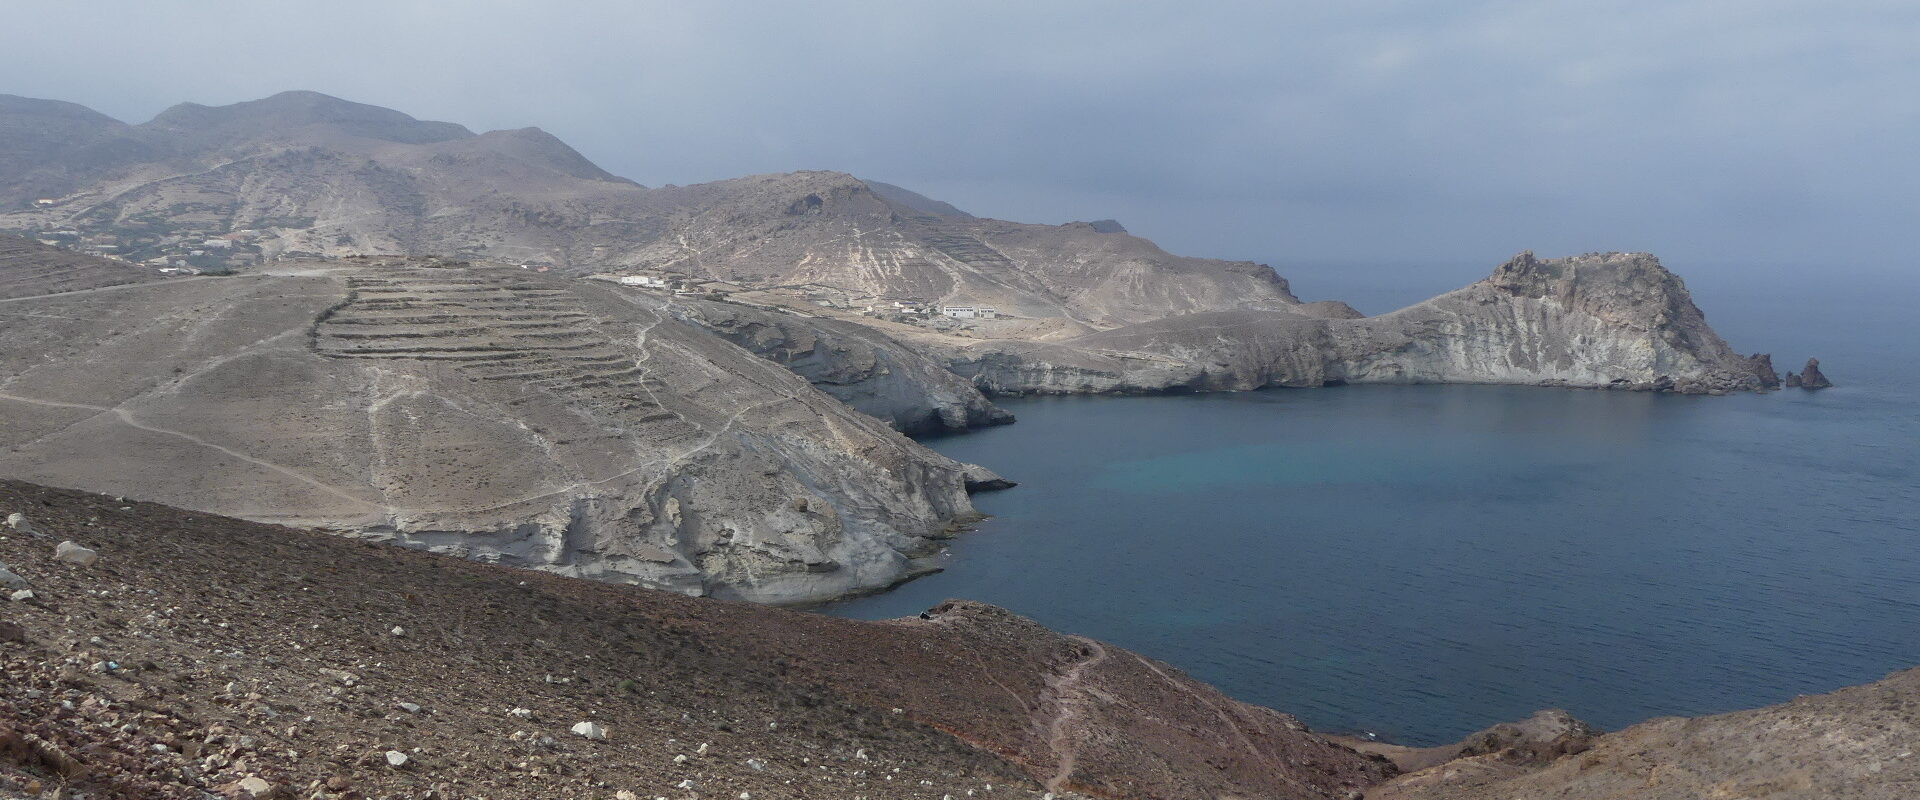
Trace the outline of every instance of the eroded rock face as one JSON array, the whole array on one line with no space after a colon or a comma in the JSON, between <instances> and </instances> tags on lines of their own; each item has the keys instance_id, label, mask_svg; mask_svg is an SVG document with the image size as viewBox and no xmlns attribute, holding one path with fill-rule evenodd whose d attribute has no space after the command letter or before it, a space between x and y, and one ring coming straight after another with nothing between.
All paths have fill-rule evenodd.
<instances>
[{"instance_id":1,"label":"eroded rock face","mask_svg":"<svg viewBox=\"0 0 1920 800\"><path fill-rule=\"evenodd\" d=\"M965 467L919 446L873 418L853 411L794 374L680 320L666 299L516 270L310 265L280 275L172 282L12 301L37 323L0 328L0 371L13 377L0 392L0 473L267 521L313 526L571 575L771 602L811 601L890 584L956 522L972 518Z\"/></svg>"},{"instance_id":2,"label":"eroded rock face","mask_svg":"<svg viewBox=\"0 0 1920 800\"><path fill-rule=\"evenodd\" d=\"M858 410L889 422L894 428L909 434L952 432L1013 422L1013 415L992 404L977 387L922 354L873 329L848 322L750 308L741 305L701 300L680 300L672 308L683 319L708 328L728 340L801 375L823 391Z\"/></svg>"},{"instance_id":3,"label":"eroded rock face","mask_svg":"<svg viewBox=\"0 0 1920 800\"><path fill-rule=\"evenodd\" d=\"M1049 344L988 342L949 350L945 355L951 367L993 393L1057 393L1243 389L1358 383L1488 383L1714 393L1763 388L1760 370L1713 333L1680 279L1647 254L1602 254L1543 260L1525 252L1474 285L1392 313L1368 318L1303 313L1298 309L1225 311L1165 318Z\"/></svg>"}]
</instances>

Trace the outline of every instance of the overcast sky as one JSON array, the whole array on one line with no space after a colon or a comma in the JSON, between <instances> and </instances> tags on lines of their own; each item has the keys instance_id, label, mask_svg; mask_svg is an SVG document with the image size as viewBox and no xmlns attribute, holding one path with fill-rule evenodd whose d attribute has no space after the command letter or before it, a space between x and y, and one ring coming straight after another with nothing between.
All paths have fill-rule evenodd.
<instances>
[{"instance_id":1,"label":"overcast sky","mask_svg":"<svg viewBox=\"0 0 1920 800\"><path fill-rule=\"evenodd\" d=\"M135 123L183 99L215 105L305 88L481 129L539 125L606 168L649 185L684 184L773 170L834 169L904 185L979 214L1041 223L1113 217L1176 252L1276 263L1375 260L1492 263L1516 251L1652 250L1675 262L1911 263L1920 179L1920 7L1912 0L1829 3L1764 0L1513 2L1132 3L1128 2L463 2L4 2L9 24L0 27L0 92L70 100Z\"/></svg>"}]
</instances>

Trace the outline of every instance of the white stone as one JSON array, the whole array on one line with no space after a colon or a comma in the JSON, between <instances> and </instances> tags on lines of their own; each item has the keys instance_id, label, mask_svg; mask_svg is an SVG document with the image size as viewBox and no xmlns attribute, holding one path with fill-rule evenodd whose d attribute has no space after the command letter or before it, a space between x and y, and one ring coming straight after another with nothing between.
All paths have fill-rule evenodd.
<instances>
[{"instance_id":1,"label":"white stone","mask_svg":"<svg viewBox=\"0 0 1920 800\"><path fill-rule=\"evenodd\" d=\"M274 787L270 782L258 777L248 777L239 781L239 788L257 797L264 797L271 793Z\"/></svg>"},{"instance_id":2,"label":"white stone","mask_svg":"<svg viewBox=\"0 0 1920 800\"><path fill-rule=\"evenodd\" d=\"M406 765L410 760L409 756L402 752L395 750L390 750L385 753L385 757L390 766L398 768Z\"/></svg>"},{"instance_id":3,"label":"white stone","mask_svg":"<svg viewBox=\"0 0 1920 800\"><path fill-rule=\"evenodd\" d=\"M97 552L71 541L63 541L55 548L55 559L84 566L90 566L98 560Z\"/></svg>"},{"instance_id":4,"label":"white stone","mask_svg":"<svg viewBox=\"0 0 1920 800\"><path fill-rule=\"evenodd\" d=\"M34 592L28 589L23 589L10 593L9 600L16 602L24 602L35 598Z\"/></svg>"},{"instance_id":5,"label":"white stone","mask_svg":"<svg viewBox=\"0 0 1920 800\"><path fill-rule=\"evenodd\" d=\"M603 740L608 738L604 728L590 721L584 721L574 725L570 730L574 733L590 740Z\"/></svg>"},{"instance_id":6,"label":"white stone","mask_svg":"<svg viewBox=\"0 0 1920 800\"><path fill-rule=\"evenodd\" d=\"M34 528L23 514L16 512L8 515L6 519L6 523L9 528L30 534L37 532Z\"/></svg>"},{"instance_id":7,"label":"white stone","mask_svg":"<svg viewBox=\"0 0 1920 800\"><path fill-rule=\"evenodd\" d=\"M411 714L417 714L423 709L420 705L409 702L401 702L396 704L398 708Z\"/></svg>"},{"instance_id":8,"label":"white stone","mask_svg":"<svg viewBox=\"0 0 1920 800\"><path fill-rule=\"evenodd\" d=\"M401 637L407 633L404 627L399 626L395 626L390 630L392 636Z\"/></svg>"},{"instance_id":9,"label":"white stone","mask_svg":"<svg viewBox=\"0 0 1920 800\"><path fill-rule=\"evenodd\" d=\"M524 720L531 720L534 715L530 709L522 708L513 708L508 713L510 716Z\"/></svg>"}]
</instances>

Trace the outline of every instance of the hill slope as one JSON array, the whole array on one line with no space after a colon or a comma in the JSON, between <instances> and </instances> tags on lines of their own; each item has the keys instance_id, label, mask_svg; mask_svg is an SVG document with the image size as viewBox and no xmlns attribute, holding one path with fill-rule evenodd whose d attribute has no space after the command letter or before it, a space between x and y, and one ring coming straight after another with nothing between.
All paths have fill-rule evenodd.
<instances>
[{"instance_id":1,"label":"hill slope","mask_svg":"<svg viewBox=\"0 0 1920 800\"><path fill-rule=\"evenodd\" d=\"M1105 644L1058 634L991 606L949 602L921 619L862 622L562 578L71 491L0 481L0 515L23 511L37 535L11 529L0 540L0 561L32 583L33 600L7 603L0 649L0 792L30 783L96 797L195 798L252 777L307 797L613 798L623 790L645 797L1040 798L1045 791L1104 798L1340 798L1393 772L1389 765L1314 736L1285 715L1233 701L1167 667ZM79 539L102 556L87 568L54 560L54 543ZM585 720L603 727L605 740L589 740L568 731Z\"/></svg>"},{"instance_id":2,"label":"hill slope","mask_svg":"<svg viewBox=\"0 0 1920 800\"><path fill-rule=\"evenodd\" d=\"M966 494L967 469L817 390L804 379L678 318L669 297L513 269L433 267L424 262L348 262L287 266L276 274L166 280L117 289L15 298L0 308L0 474L131 495L264 521L312 525L579 576L774 602L812 601L889 585L913 571L912 559L974 515ZM32 272L29 261L0 262L0 276Z\"/></svg>"}]
</instances>

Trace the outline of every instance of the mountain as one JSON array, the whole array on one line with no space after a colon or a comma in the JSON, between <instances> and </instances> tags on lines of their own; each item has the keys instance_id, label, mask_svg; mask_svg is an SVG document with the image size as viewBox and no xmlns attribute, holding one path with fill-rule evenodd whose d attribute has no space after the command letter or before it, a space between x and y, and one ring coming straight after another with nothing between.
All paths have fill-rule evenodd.
<instances>
[{"instance_id":1,"label":"mountain","mask_svg":"<svg viewBox=\"0 0 1920 800\"><path fill-rule=\"evenodd\" d=\"M993 606L949 601L916 618L871 623L562 578L97 495L0 480L0 517L25 517L0 540L0 558L34 597L0 604L0 796L171 798L235 797L396 798L861 797L937 800L944 797L1199 800L1223 797L1334 800L1394 774L1392 765L1318 736L1285 714L1235 701L1169 666L1105 643L1060 634ZM59 541L76 540L98 553L87 567L55 559ZM572 732L590 721L602 739Z\"/></svg>"},{"instance_id":2,"label":"mountain","mask_svg":"<svg viewBox=\"0 0 1920 800\"><path fill-rule=\"evenodd\" d=\"M350 260L287 266L234 277L163 280L120 288L16 297L0 302L0 371L0 475L134 496L262 521L309 526L577 576L778 603L817 601L889 585L915 572L914 560L975 515L966 493L979 471L934 453L777 366L679 317L670 297L514 268L461 267L434 261ZM20 276L61 274L30 259L0 260L0 286L32 284ZM73 255L31 244L53 258Z\"/></svg>"},{"instance_id":3,"label":"mountain","mask_svg":"<svg viewBox=\"0 0 1920 800\"><path fill-rule=\"evenodd\" d=\"M0 158L1 228L25 231L71 228L86 236L111 236L118 253L140 261L179 253L206 237L236 236L259 259L377 254L441 255L554 264L572 275L615 267L655 269L755 286L817 284L868 297L997 306L1006 314L1030 318L1041 333L1081 333L1181 313L1229 308L1280 308L1297 302L1270 268L1256 264L1176 257L1112 224L1029 225L979 218L904 189L827 171L757 176L694 186L648 189L607 173L537 128L484 133L310 92L289 92L217 108L183 103L144 124L128 126L70 104L0 97L0 130L35 131Z\"/></svg>"}]
</instances>

